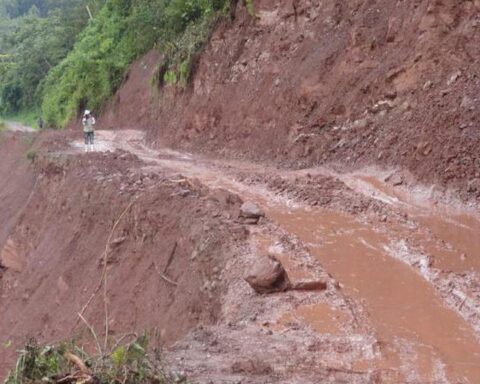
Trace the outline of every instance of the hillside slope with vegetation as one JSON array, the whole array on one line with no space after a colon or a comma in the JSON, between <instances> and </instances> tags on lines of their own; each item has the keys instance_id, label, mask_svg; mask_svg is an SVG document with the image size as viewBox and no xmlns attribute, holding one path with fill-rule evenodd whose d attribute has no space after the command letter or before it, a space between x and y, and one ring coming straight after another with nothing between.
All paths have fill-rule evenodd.
<instances>
[{"instance_id":1,"label":"hillside slope with vegetation","mask_svg":"<svg viewBox=\"0 0 480 384\"><path fill-rule=\"evenodd\" d=\"M119 86L128 67L133 60L153 47L158 46L165 56L164 68L167 81L187 81L196 53L205 45L212 27L218 15L225 12L230 4L225 0L203 0L199 1L179 0L109 0L105 1L73 0L43 1L39 0L23 1L4 0L0 4L2 11L0 26L5 32L0 40L0 113L8 115L37 110L43 115L50 126L57 127L65 126L82 108L99 109Z\"/></svg>"}]
</instances>

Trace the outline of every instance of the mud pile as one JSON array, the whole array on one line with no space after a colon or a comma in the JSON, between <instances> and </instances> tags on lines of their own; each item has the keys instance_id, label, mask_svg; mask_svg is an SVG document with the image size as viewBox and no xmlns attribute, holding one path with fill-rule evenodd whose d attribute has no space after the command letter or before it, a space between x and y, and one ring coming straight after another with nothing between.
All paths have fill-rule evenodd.
<instances>
[{"instance_id":1,"label":"mud pile","mask_svg":"<svg viewBox=\"0 0 480 384\"><path fill-rule=\"evenodd\" d=\"M455 187L466 199L480 197L480 184L478 148L480 139L478 97L480 86L478 61L480 57L479 1L428 1L400 2L392 0L372 1L311 1L305 0L280 2L261 0L255 2L256 18L249 16L244 7L239 4L234 22L225 22L218 27L201 59L191 87L184 91L166 87L156 90L150 81L160 60L157 53L151 52L133 66L124 85L106 112L102 124L106 127L148 129L150 140L196 152L203 151L217 155L271 161L287 166L300 167L335 163L351 169L370 164L400 167L410 170L420 182Z\"/></svg>"}]
</instances>

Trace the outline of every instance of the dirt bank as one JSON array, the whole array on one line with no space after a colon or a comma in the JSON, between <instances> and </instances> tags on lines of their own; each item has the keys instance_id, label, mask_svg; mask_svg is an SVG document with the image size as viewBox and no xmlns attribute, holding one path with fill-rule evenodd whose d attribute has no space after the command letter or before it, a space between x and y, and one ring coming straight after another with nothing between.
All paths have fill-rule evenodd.
<instances>
[{"instance_id":1,"label":"dirt bank","mask_svg":"<svg viewBox=\"0 0 480 384\"><path fill-rule=\"evenodd\" d=\"M124 85L104 114L101 125L113 128L142 128L148 131L150 141L196 152L202 151L221 156L271 161L287 166L302 167L334 163L351 169L371 164L408 168L420 182L453 187L465 198L477 198L480 194L478 145L480 111L478 107L480 42L479 1L401 2L392 0L364 1L296 1L296 14L291 2L255 1L256 19L251 18L243 7L239 5L234 23L225 22L218 27L201 59L192 86L184 91L167 87L156 89L150 81L159 61L159 55L152 51L132 67Z\"/></svg>"},{"instance_id":2,"label":"dirt bank","mask_svg":"<svg viewBox=\"0 0 480 384\"><path fill-rule=\"evenodd\" d=\"M0 371L2 378L11 364L14 350L32 336L43 342L59 340L85 334L85 326L79 323L80 312L101 335L104 324L103 293L96 291L102 277L104 253L107 249L109 333L113 337L119 337L124 333L156 328L161 331L165 342L170 343L186 333L200 322L206 324L216 321L220 310L219 303L221 284L206 291L204 285L225 262L225 254L243 234L233 231L230 216L238 207L239 201L225 192L213 192L199 184L184 180L181 175L166 177L139 169L139 161L135 156L123 153L90 155L75 157L57 152L38 143L34 145L35 157L32 162L26 158L24 141L34 138L11 137L2 137L2 201L0 212L2 220L1 236L0 309L0 339L2 343L13 342L11 349L1 348ZM121 215L121 220L112 232L112 228ZM92 302L85 308L94 293ZM213 212L222 212L217 217Z\"/></svg>"}]
</instances>

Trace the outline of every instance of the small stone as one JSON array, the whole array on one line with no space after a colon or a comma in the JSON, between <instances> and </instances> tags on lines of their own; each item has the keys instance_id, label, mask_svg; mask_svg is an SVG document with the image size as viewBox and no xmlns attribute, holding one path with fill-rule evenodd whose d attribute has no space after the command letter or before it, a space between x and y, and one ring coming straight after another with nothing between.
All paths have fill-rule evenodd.
<instances>
[{"instance_id":1,"label":"small stone","mask_svg":"<svg viewBox=\"0 0 480 384\"><path fill-rule=\"evenodd\" d=\"M354 122L353 125L355 128L364 129L368 127L369 123L367 119L359 119Z\"/></svg>"},{"instance_id":2,"label":"small stone","mask_svg":"<svg viewBox=\"0 0 480 384\"><path fill-rule=\"evenodd\" d=\"M425 82L423 86L423 89L426 90L432 87L433 86L433 82L429 80Z\"/></svg>"},{"instance_id":3,"label":"small stone","mask_svg":"<svg viewBox=\"0 0 480 384\"><path fill-rule=\"evenodd\" d=\"M400 175L394 175L391 179L392 185L394 186L398 186L402 185L404 181L402 176Z\"/></svg>"},{"instance_id":4,"label":"small stone","mask_svg":"<svg viewBox=\"0 0 480 384\"><path fill-rule=\"evenodd\" d=\"M405 112L411 109L411 105L409 101L404 101L400 106L400 110L404 112Z\"/></svg>"},{"instance_id":5,"label":"small stone","mask_svg":"<svg viewBox=\"0 0 480 384\"><path fill-rule=\"evenodd\" d=\"M447 82L448 87L449 86L456 82L461 75L461 71L457 70L459 71L454 72L449 78Z\"/></svg>"},{"instance_id":6,"label":"small stone","mask_svg":"<svg viewBox=\"0 0 480 384\"><path fill-rule=\"evenodd\" d=\"M397 94L396 90L392 90L385 93L385 98L392 100L396 99L397 95Z\"/></svg>"},{"instance_id":7,"label":"small stone","mask_svg":"<svg viewBox=\"0 0 480 384\"><path fill-rule=\"evenodd\" d=\"M121 237L114 239L111 243L112 246L116 246L121 244L127 239L124 235L123 237Z\"/></svg>"},{"instance_id":8,"label":"small stone","mask_svg":"<svg viewBox=\"0 0 480 384\"><path fill-rule=\"evenodd\" d=\"M468 110L473 110L474 106L474 102L470 97L466 96L465 96L462 98L461 107Z\"/></svg>"}]
</instances>

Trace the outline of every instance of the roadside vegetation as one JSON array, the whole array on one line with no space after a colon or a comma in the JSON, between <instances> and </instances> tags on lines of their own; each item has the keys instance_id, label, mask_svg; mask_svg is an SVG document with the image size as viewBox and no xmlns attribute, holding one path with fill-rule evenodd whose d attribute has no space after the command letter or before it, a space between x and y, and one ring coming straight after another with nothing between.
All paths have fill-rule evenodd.
<instances>
[{"instance_id":1,"label":"roadside vegetation","mask_svg":"<svg viewBox=\"0 0 480 384\"><path fill-rule=\"evenodd\" d=\"M218 19L227 13L231 0L0 0L0 30L4 31L0 40L0 115L5 116L32 114L42 115L49 126L63 127L82 109L87 107L98 111L119 86L129 65L138 57L156 46L163 54L164 60L159 66L156 79L159 84L172 84L182 87L187 87L200 52L208 41L213 27Z\"/></svg>"},{"instance_id":2,"label":"roadside vegetation","mask_svg":"<svg viewBox=\"0 0 480 384\"><path fill-rule=\"evenodd\" d=\"M103 384L156 384L187 383L186 378L181 374L168 371L164 364L160 348L150 348L149 343L149 337L144 335L131 342L119 345L115 344L107 351L100 349L95 354L91 354L74 342L66 342L54 345L48 345L40 346L35 340L31 340L18 354L17 362L8 375L5 384L58 384L62 383Z\"/></svg>"}]
</instances>

